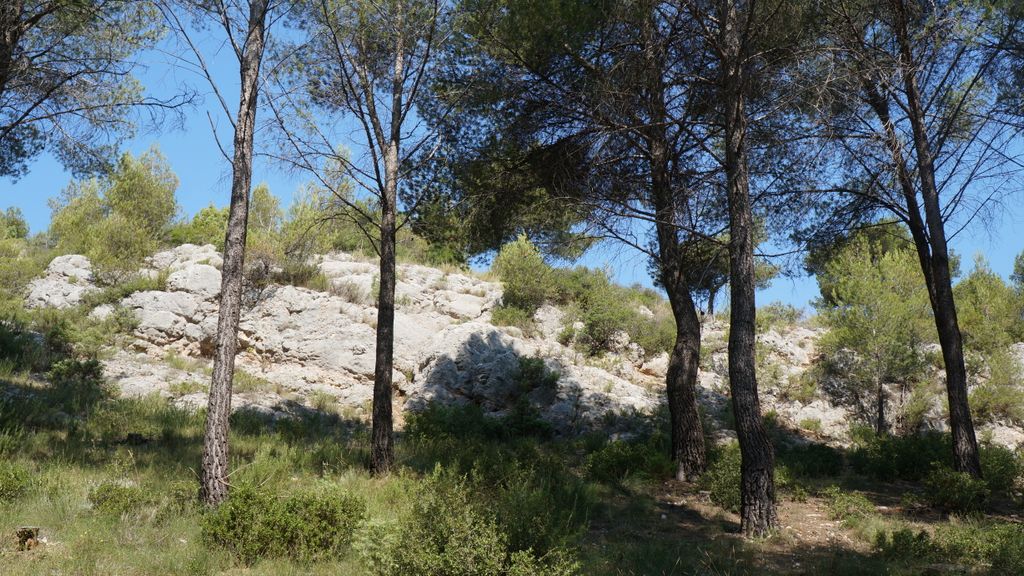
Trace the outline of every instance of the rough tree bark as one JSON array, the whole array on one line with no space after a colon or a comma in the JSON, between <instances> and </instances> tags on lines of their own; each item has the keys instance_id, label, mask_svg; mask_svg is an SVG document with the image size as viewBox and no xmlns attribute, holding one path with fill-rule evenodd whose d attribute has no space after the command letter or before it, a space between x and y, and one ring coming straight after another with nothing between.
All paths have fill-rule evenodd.
<instances>
[{"instance_id":1,"label":"rough tree bark","mask_svg":"<svg viewBox=\"0 0 1024 576\"><path fill-rule=\"evenodd\" d=\"M393 464L393 432L392 397L396 271L396 258L395 254L397 207L397 190L400 166L399 156L402 133L403 105L405 72L404 67L405 52L401 3L397 3L396 8L395 58L393 65L391 114L388 138L384 155L385 179L381 197L380 282L378 297L378 311L372 420L371 470L375 475L389 472Z\"/></svg>"},{"instance_id":2,"label":"rough tree bark","mask_svg":"<svg viewBox=\"0 0 1024 576\"><path fill-rule=\"evenodd\" d=\"M723 0L720 13L721 38L720 42L722 103L724 110L725 167L730 229L729 253L731 310L728 355L731 396L742 460L741 469L741 531L748 536L763 536L778 526L778 520L775 502L774 453L763 423L757 388L755 364L756 321L754 253L754 227L750 195L747 152L746 81L746 60L742 14L746 15L749 8L743 0Z\"/></svg>"},{"instance_id":3,"label":"rough tree bark","mask_svg":"<svg viewBox=\"0 0 1024 576\"><path fill-rule=\"evenodd\" d=\"M666 58L663 45L656 40L656 24L652 17L645 20L644 38L645 42L648 107L651 121L645 131L650 164L651 184L651 200L655 213L660 279L668 297L676 325L676 338L670 354L666 377L666 391L670 416L671 457L676 466L676 479L683 481L695 481L706 469L706 451L696 395L701 339L701 327L686 275L681 266L680 234L675 224L677 207L671 177L670 145L665 127L669 125L663 72Z\"/></svg>"},{"instance_id":4,"label":"rough tree bark","mask_svg":"<svg viewBox=\"0 0 1024 576\"><path fill-rule=\"evenodd\" d=\"M218 327L213 362L213 372L208 403L200 480L200 496L205 505L216 505L227 499L229 486L227 480L229 462L228 443L229 421L235 358L237 347L237 332L240 315L250 189L251 185L254 133L258 94L258 81L264 48L266 18L270 0L250 0L247 32L240 59L241 91L233 141L232 186L223 262Z\"/></svg>"},{"instance_id":5,"label":"rough tree bark","mask_svg":"<svg viewBox=\"0 0 1024 576\"><path fill-rule=\"evenodd\" d=\"M936 180L932 151L928 138L923 100L917 82L917 72L908 25L908 16L904 0L890 0L894 10L896 36L900 48L902 80L908 106L907 111L911 126L925 219L930 257L921 256L923 271L930 284L929 293L946 371L946 385L953 442L955 469L981 478L980 458L972 418L969 409L962 334L959 327L952 287L948 249L943 217Z\"/></svg>"}]
</instances>

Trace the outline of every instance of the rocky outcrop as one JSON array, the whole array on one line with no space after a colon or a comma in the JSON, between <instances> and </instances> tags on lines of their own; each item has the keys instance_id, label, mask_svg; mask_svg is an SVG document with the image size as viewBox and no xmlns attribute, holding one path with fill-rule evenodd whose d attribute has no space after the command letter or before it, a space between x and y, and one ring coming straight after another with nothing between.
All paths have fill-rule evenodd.
<instances>
[{"instance_id":1,"label":"rocky outcrop","mask_svg":"<svg viewBox=\"0 0 1024 576\"><path fill-rule=\"evenodd\" d=\"M54 258L48 266L43 277L33 280L28 286L25 302L27 308L68 308L80 305L87 294L98 290L94 283L94 277L91 263L86 257L79 255L67 255Z\"/></svg>"},{"instance_id":2,"label":"rocky outcrop","mask_svg":"<svg viewBox=\"0 0 1024 576\"><path fill-rule=\"evenodd\" d=\"M396 412L419 410L432 403L479 405L490 414L504 414L524 398L559 432L567 434L599 427L611 433L639 423L664 405L664 381L669 355L649 356L623 332L614 336L613 352L594 359L561 342L573 333L562 310L546 305L535 313L534 328L526 335L519 328L493 326L490 312L501 300L501 285L466 272L448 272L424 266L403 264L398 267L394 378ZM310 261L322 275L315 284L320 290L278 284L252 291L240 319L238 367L250 383L233 395L233 407L254 409L275 417L293 415L327 398L352 415L367 415L372 397L376 311L372 296L377 284L377 266L345 254L331 254ZM210 355L216 331L222 259L213 246L184 245L149 257L140 274L164 280L162 289L134 292L115 305L98 306L91 315L102 319L120 307L131 311L138 321L132 345L106 361L106 374L128 395L160 394L185 407L205 407ZM798 326L771 329L758 336L758 375L762 406L783 425L838 444L846 443L857 413L828 395L828 382L812 382L808 390L805 372L813 365L821 329ZM703 329L702 362L697 393L716 439L735 437L728 426L730 408L726 344L728 325L708 318ZM73 307L95 288L89 261L80 255L55 258L43 277L31 283L27 300L31 306ZM520 372L524 359L539 358L553 377L548 384L524 387ZM1008 425L988 425L981 430L995 441L1016 447L1024 441L1024 431ZM926 414L926 425L942 429L944 414L940 408ZM1018 344L1010 352L1024 360L1024 344Z\"/></svg>"}]
</instances>

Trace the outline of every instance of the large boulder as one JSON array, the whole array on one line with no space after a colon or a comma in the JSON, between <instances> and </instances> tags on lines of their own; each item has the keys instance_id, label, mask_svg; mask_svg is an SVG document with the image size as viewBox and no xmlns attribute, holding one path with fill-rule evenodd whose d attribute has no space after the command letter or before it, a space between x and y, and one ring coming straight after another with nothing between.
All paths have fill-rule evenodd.
<instances>
[{"instance_id":1,"label":"large boulder","mask_svg":"<svg viewBox=\"0 0 1024 576\"><path fill-rule=\"evenodd\" d=\"M79 305L87 294L98 290L94 283L94 277L91 262L83 255L66 255L54 258L49 264L43 277L36 279L29 283L25 303L27 308L41 308L46 307L67 308Z\"/></svg>"}]
</instances>

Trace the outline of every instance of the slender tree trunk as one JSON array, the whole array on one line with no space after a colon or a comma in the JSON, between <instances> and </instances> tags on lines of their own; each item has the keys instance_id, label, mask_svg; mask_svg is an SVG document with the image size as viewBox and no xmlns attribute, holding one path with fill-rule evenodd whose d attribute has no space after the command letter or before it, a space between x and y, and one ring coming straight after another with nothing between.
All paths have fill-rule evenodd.
<instances>
[{"instance_id":1,"label":"slender tree trunk","mask_svg":"<svg viewBox=\"0 0 1024 576\"><path fill-rule=\"evenodd\" d=\"M378 311L373 402L371 453L371 471L375 474L385 474L390 471L394 460L392 399L396 270L395 246L396 242L397 196L399 172L399 151L402 135L404 80L404 36L402 29L404 23L401 2L397 4L395 18L395 56L393 64L391 118L384 156L385 178L381 197L380 284L378 298Z\"/></svg>"},{"instance_id":2,"label":"slender tree trunk","mask_svg":"<svg viewBox=\"0 0 1024 576\"><path fill-rule=\"evenodd\" d=\"M745 52L741 38L743 25L739 16L750 9L740 0L723 0L723 9L720 14L722 63L722 103L724 107L725 166L730 227L730 241L729 245L731 310L729 344L729 372L732 401L741 453L741 531L748 536L762 536L777 527L778 521L775 502L774 453L763 423L757 388L755 364L756 320L754 252L754 231L747 161L745 94Z\"/></svg>"},{"instance_id":3,"label":"slender tree trunk","mask_svg":"<svg viewBox=\"0 0 1024 576\"><path fill-rule=\"evenodd\" d=\"M907 27L907 17L904 0L891 0L896 16L896 29L901 51L903 81L909 110L908 115L911 124L930 248L930 260L924 273L932 279L931 301L946 371L946 384L953 444L955 469L968 473L977 478L981 477L980 457L968 401L967 382L962 336L959 327L952 287L948 249L931 148L928 139L923 102L917 83L914 57Z\"/></svg>"},{"instance_id":4,"label":"slender tree trunk","mask_svg":"<svg viewBox=\"0 0 1024 576\"><path fill-rule=\"evenodd\" d=\"M717 297L718 289L713 289L709 291L707 307L707 314L710 318L714 316L715 306L715 301Z\"/></svg>"},{"instance_id":5,"label":"slender tree trunk","mask_svg":"<svg viewBox=\"0 0 1024 576\"><path fill-rule=\"evenodd\" d=\"M887 429L885 417L885 403L886 399L885 394L884 385L880 379L876 379L876 433L880 435L884 434Z\"/></svg>"},{"instance_id":6,"label":"slender tree trunk","mask_svg":"<svg viewBox=\"0 0 1024 576\"><path fill-rule=\"evenodd\" d=\"M376 332L376 349L372 417L371 471L375 474L384 474L390 471L394 459L392 433L393 429L392 396L394 331L396 274L395 241L396 212L395 207L396 191L393 184L397 175L397 151L392 162L392 152L389 151L387 165L388 183L382 202L382 212L380 254L380 277L378 299L378 312Z\"/></svg>"},{"instance_id":7,"label":"slender tree trunk","mask_svg":"<svg viewBox=\"0 0 1024 576\"><path fill-rule=\"evenodd\" d=\"M243 274L251 178L255 121L258 97L258 79L264 47L265 23L269 0L251 0L247 35L243 47L240 64L241 86L239 109L235 125L232 188L223 262L218 327L206 421L200 483L200 497L206 505L218 505L228 496L227 478L229 463L228 443L229 423L235 357L237 349L237 330L240 316Z\"/></svg>"}]
</instances>

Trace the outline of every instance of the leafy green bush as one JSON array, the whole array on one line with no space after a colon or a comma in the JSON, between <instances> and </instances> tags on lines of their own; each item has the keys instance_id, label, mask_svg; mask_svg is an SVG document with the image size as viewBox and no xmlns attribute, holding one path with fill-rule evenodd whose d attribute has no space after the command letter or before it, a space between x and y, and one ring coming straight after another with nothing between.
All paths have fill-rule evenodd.
<instances>
[{"instance_id":1,"label":"leafy green bush","mask_svg":"<svg viewBox=\"0 0 1024 576\"><path fill-rule=\"evenodd\" d=\"M701 488L709 492L711 501L728 511L739 512L741 504L741 495L740 491L741 479L741 453L738 443L734 442L718 448L713 453L707 470L701 478Z\"/></svg>"},{"instance_id":2,"label":"leafy green bush","mask_svg":"<svg viewBox=\"0 0 1024 576\"><path fill-rule=\"evenodd\" d=\"M951 464L951 438L946 434L931 432L907 436L876 435L872 432L866 431L854 437L854 448L850 454L850 463L855 471L881 480L894 480L919 481L932 469L932 463Z\"/></svg>"},{"instance_id":3,"label":"leafy green bush","mask_svg":"<svg viewBox=\"0 0 1024 576\"><path fill-rule=\"evenodd\" d=\"M603 482L616 483L632 476L638 476L649 479L660 479L673 477L674 466L666 451L652 441L637 442L614 441L607 443L604 447L588 456L587 463L588 477Z\"/></svg>"},{"instance_id":4,"label":"leafy green bush","mask_svg":"<svg viewBox=\"0 0 1024 576\"><path fill-rule=\"evenodd\" d=\"M970 406L978 421L987 422L1005 420L1016 423L1024 422L1024 370L1017 360L1005 349L999 349L987 355L985 359L989 374L988 379L972 390L969 399Z\"/></svg>"},{"instance_id":5,"label":"leafy green bush","mask_svg":"<svg viewBox=\"0 0 1024 576\"><path fill-rule=\"evenodd\" d=\"M119 516L136 512L149 502L149 498L146 492L139 486L107 481L100 484L90 491L88 499L94 510L103 514Z\"/></svg>"},{"instance_id":6,"label":"leafy green bush","mask_svg":"<svg viewBox=\"0 0 1024 576\"><path fill-rule=\"evenodd\" d=\"M101 363L95 359L82 360L72 359L66 359L55 363L47 375L54 389L61 398L63 403L73 414L87 413L98 403L112 394L108 385L103 381L103 368Z\"/></svg>"},{"instance_id":7,"label":"leafy green bush","mask_svg":"<svg viewBox=\"0 0 1024 576\"><path fill-rule=\"evenodd\" d=\"M336 487L324 484L314 489L295 492L281 497L246 486L236 487L227 500L203 519L202 528L205 538L228 549L242 562L251 564L262 558L285 557L307 560L341 556L352 542L355 531L365 517L366 504L359 498Z\"/></svg>"},{"instance_id":8,"label":"leafy green bush","mask_svg":"<svg viewBox=\"0 0 1024 576\"><path fill-rule=\"evenodd\" d=\"M172 227L169 233L170 238L173 243L179 245L188 243L200 245L211 244L215 245L218 250L223 250L229 212L227 208L217 208L211 204L197 212L193 218L186 222L179 222Z\"/></svg>"},{"instance_id":9,"label":"leafy green bush","mask_svg":"<svg viewBox=\"0 0 1024 576\"><path fill-rule=\"evenodd\" d=\"M531 314L525 310L516 307L503 305L493 308L491 322L497 326L511 326L519 328L527 333L532 331L534 324L533 319Z\"/></svg>"},{"instance_id":10,"label":"leafy green bush","mask_svg":"<svg viewBox=\"0 0 1024 576\"><path fill-rule=\"evenodd\" d=\"M833 447L822 444L811 443L804 445L800 445L783 448L778 450L778 462L783 465L796 477L813 478L835 477L842 473L844 462L842 453Z\"/></svg>"},{"instance_id":11,"label":"leafy green bush","mask_svg":"<svg viewBox=\"0 0 1024 576\"><path fill-rule=\"evenodd\" d=\"M501 531L494 517L474 501L467 480L437 468L420 486L410 515L393 527L372 526L362 548L364 560L374 574L385 576L517 576L531 574L542 576L567 576L579 573L579 565L561 550L555 549L538 558L533 551L512 549L507 534Z\"/></svg>"},{"instance_id":12,"label":"leafy green bush","mask_svg":"<svg viewBox=\"0 0 1024 576\"><path fill-rule=\"evenodd\" d=\"M984 573L1009 576L1020 574L1020 568L1024 566L1024 530L1017 524L1005 522L978 520L952 520L948 523L936 525L932 533L901 528L891 531L882 531L876 534L876 548L887 558L906 560L911 558L933 562L954 563L964 565L991 565Z\"/></svg>"},{"instance_id":13,"label":"leafy green bush","mask_svg":"<svg viewBox=\"0 0 1024 576\"><path fill-rule=\"evenodd\" d=\"M856 492L846 492L835 486L831 486L823 490L821 494L825 501L832 519L841 521L847 524L852 521L870 516L876 513L876 508L864 495Z\"/></svg>"},{"instance_id":14,"label":"leafy green bush","mask_svg":"<svg viewBox=\"0 0 1024 576\"><path fill-rule=\"evenodd\" d=\"M520 309L531 316L553 294L552 269L544 260L538 249L523 235L516 240L503 246L495 258L492 269L504 285L502 300L503 306Z\"/></svg>"},{"instance_id":15,"label":"leafy green bush","mask_svg":"<svg viewBox=\"0 0 1024 576\"><path fill-rule=\"evenodd\" d=\"M93 263L101 279L113 283L134 272L143 259L169 238L169 233L177 208L174 194L179 181L159 151L155 147L137 158L127 154L122 157L111 174L100 179L92 179L71 183L51 205L53 211L50 230L60 252L85 254Z\"/></svg>"},{"instance_id":16,"label":"leafy green bush","mask_svg":"<svg viewBox=\"0 0 1024 576\"><path fill-rule=\"evenodd\" d=\"M1022 473L1021 463L1017 455L1011 450L1002 446L983 443L980 447L980 455L983 477L991 490L998 493L1009 493L1015 486Z\"/></svg>"},{"instance_id":17,"label":"leafy green bush","mask_svg":"<svg viewBox=\"0 0 1024 576\"><path fill-rule=\"evenodd\" d=\"M950 468L942 466L937 466L924 478L925 492L925 499L933 506L948 512L968 512L978 510L984 507L990 495L990 490L985 480L973 478L969 473L956 471Z\"/></svg>"},{"instance_id":18,"label":"leafy green bush","mask_svg":"<svg viewBox=\"0 0 1024 576\"><path fill-rule=\"evenodd\" d=\"M31 485L31 476L28 470L24 467L18 464L4 460L0 460L0 504L13 502L28 491Z\"/></svg>"},{"instance_id":19,"label":"leafy green bush","mask_svg":"<svg viewBox=\"0 0 1024 576\"><path fill-rule=\"evenodd\" d=\"M758 308L756 315L756 328L759 333L766 332L773 328L783 328L795 326L803 319L804 315L803 310L781 302L773 302L762 307Z\"/></svg>"}]
</instances>

